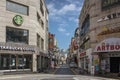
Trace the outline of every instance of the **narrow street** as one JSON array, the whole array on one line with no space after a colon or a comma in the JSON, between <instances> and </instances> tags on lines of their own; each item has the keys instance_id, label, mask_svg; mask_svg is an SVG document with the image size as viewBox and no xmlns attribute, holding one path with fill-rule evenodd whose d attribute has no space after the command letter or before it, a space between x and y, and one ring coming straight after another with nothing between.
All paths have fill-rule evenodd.
<instances>
[{"instance_id":1,"label":"narrow street","mask_svg":"<svg viewBox=\"0 0 120 80\"><path fill-rule=\"evenodd\" d=\"M0 80L120 80L118 79L105 78L92 76L78 75L61 75L47 74L18 74L14 75L6 75L0 76Z\"/></svg>"},{"instance_id":2,"label":"narrow street","mask_svg":"<svg viewBox=\"0 0 120 80\"><path fill-rule=\"evenodd\" d=\"M61 65L59 69L54 73L57 75L63 75L61 74L66 75L74 75L74 74L67 65L63 64L65 65Z\"/></svg>"},{"instance_id":3,"label":"narrow street","mask_svg":"<svg viewBox=\"0 0 120 80\"><path fill-rule=\"evenodd\" d=\"M9 75L0 75L0 80L120 80L118 79L105 78L92 76L78 75L74 75L74 74L71 70L67 65L62 65L53 73L55 74L45 74L41 73L33 74L23 74Z\"/></svg>"}]
</instances>

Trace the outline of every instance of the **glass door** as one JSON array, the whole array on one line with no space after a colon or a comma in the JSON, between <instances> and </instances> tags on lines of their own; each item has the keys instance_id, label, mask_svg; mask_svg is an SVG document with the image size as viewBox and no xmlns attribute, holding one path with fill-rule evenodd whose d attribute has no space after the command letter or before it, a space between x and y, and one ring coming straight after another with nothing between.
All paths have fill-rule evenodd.
<instances>
[{"instance_id":1,"label":"glass door","mask_svg":"<svg viewBox=\"0 0 120 80\"><path fill-rule=\"evenodd\" d=\"M10 55L10 60L11 58L10 62L11 61L10 65L11 69L16 69L16 55Z\"/></svg>"},{"instance_id":2,"label":"glass door","mask_svg":"<svg viewBox=\"0 0 120 80\"><path fill-rule=\"evenodd\" d=\"M5 70L9 70L10 68L9 64L10 66L10 58L8 54L1 54L1 68L0 69Z\"/></svg>"},{"instance_id":3,"label":"glass door","mask_svg":"<svg viewBox=\"0 0 120 80\"><path fill-rule=\"evenodd\" d=\"M18 69L24 69L24 62L23 55L18 55L18 60L17 65L18 63Z\"/></svg>"}]
</instances>

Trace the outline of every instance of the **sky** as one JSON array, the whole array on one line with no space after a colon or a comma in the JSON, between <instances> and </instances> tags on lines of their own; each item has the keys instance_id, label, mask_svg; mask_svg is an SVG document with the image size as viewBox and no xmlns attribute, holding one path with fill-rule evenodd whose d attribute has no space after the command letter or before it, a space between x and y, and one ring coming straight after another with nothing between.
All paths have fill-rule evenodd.
<instances>
[{"instance_id":1,"label":"sky","mask_svg":"<svg viewBox=\"0 0 120 80\"><path fill-rule=\"evenodd\" d=\"M55 34L55 38L57 39L58 43L58 47L61 49L68 49L69 47L69 45L71 41L71 39L74 35L75 29L79 26L78 21L78 20L80 13L83 3L84 0L46 0L47 7L49 12L49 27L48 25L49 29L49 32L53 34Z\"/></svg>"}]
</instances>

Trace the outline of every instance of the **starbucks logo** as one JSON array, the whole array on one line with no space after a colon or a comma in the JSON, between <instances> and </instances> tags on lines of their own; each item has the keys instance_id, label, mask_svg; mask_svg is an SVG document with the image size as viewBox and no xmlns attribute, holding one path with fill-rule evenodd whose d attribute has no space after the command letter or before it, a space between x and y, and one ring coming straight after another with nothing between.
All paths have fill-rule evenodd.
<instances>
[{"instance_id":1,"label":"starbucks logo","mask_svg":"<svg viewBox=\"0 0 120 80\"><path fill-rule=\"evenodd\" d=\"M22 16L18 15L16 15L13 19L14 24L18 25L18 26L22 25L23 21L23 20Z\"/></svg>"}]
</instances>

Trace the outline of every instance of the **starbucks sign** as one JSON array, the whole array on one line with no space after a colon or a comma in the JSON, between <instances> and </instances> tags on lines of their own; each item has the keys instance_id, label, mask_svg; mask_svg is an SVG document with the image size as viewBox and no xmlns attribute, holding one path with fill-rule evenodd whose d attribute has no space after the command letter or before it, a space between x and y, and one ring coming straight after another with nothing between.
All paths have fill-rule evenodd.
<instances>
[{"instance_id":1,"label":"starbucks sign","mask_svg":"<svg viewBox=\"0 0 120 80\"><path fill-rule=\"evenodd\" d=\"M23 21L23 17L19 15L15 15L17 16L13 17L13 21L15 25L16 24L18 26L22 25Z\"/></svg>"}]
</instances>

